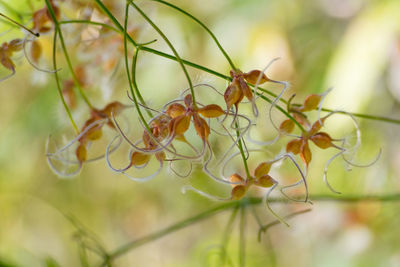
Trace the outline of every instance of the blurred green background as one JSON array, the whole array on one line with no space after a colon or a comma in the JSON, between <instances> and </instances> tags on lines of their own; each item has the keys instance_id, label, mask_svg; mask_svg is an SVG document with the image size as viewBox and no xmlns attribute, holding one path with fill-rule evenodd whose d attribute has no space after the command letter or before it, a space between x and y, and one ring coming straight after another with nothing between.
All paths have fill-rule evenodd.
<instances>
[{"instance_id":1,"label":"blurred green background","mask_svg":"<svg viewBox=\"0 0 400 267\"><path fill-rule=\"evenodd\" d=\"M86 165L79 176L60 180L48 167L45 155L45 142L49 136L72 138L73 133L59 99L53 75L36 71L27 63L21 53L15 56L17 75L0 83L0 266L79 266L79 244L74 223L78 222L97 236L106 250L110 251L129 241L151 233L218 204L191 193L182 194L180 188L187 183L198 183L212 191L223 194L227 191L196 170L190 179L178 178L166 169L152 181L145 183L134 182L109 170L104 160ZM399 0L302 0L298 1L280 0L223 0L181 1L171 2L192 13L212 29L236 64L244 71L263 68L272 58L281 57L266 73L275 80L288 80L292 84L285 97L297 93L296 102L301 102L307 94L323 92L333 87L325 102L325 107L400 119L400 4ZM313 206L302 204L272 204L275 211L283 215L294 211L311 207L312 211L290 220L291 228L280 225L270 229L261 242L257 241L258 225L248 208L246 230L246 266L400 266L400 202L361 202L352 204L316 201ZM357 168L348 172L340 159L335 161L329 169L330 183L344 195L385 195L400 192L400 125L359 119L363 135L363 144L355 159L359 162L370 162L382 148L380 160L369 168ZM131 251L115 260L115 266L217 266L222 235L230 215L227 211ZM184 58L225 74L229 74L229 65L205 31L188 19L168 8L149 1L139 1L140 5L166 33ZM188 85L177 63L143 52L139 59L138 79L145 99L156 109L175 97ZM113 100L128 103L126 79L120 67L120 75L94 76L95 84L87 93L98 108ZM310 193L332 195L322 180L323 166L334 152L313 150L313 159L309 175ZM26 14L44 6L44 1L4 1L0 2L1 12L15 18L14 10ZM149 26L132 10L130 24L140 26L139 42L159 38L152 47L170 53L169 49ZM354 135L353 127L345 117L338 116L326 126L332 136ZM190 67L190 73L196 83L208 82L223 92L227 82ZM239 225L236 220L227 252L234 266L238 266ZM68 46L78 53L73 58L74 63L92 60L78 49L70 27L64 27ZM0 25L2 43L23 36L20 31L5 23ZM40 66L51 69L51 34L40 38L46 52ZM69 0L59 3L66 10L61 19L79 17ZM80 126L88 117L81 100L73 114ZM275 219L261 205L254 209L265 224ZM273 137L271 128L265 120L255 135ZM278 170L273 171L277 179L290 179L292 171ZM101 51L101 55L123 59L116 51ZM68 72L60 54L61 76L68 79ZM101 261L95 253L88 252L91 266ZM115 3L116 16L122 21L123 7ZM268 105L260 101L260 112L267 111ZM280 87L267 85L274 92L279 94ZM23 22L30 25L29 16L25 16ZM1 76L7 75L7 71L1 67ZM272 149L279 153L281 143ZM133 128L139 125L137 120L132 120ZM274 113L277 120L283 118Z\"/></svg>"}]
</instances>

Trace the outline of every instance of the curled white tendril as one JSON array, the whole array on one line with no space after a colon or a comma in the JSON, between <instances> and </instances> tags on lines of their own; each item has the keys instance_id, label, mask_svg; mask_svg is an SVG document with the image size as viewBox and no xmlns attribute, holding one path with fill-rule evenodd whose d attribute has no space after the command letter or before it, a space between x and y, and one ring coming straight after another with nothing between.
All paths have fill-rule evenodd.
<instances>
[{"instance_id":1,"label":"curled white tendril","mask_svg":"<svg viewBox=\"0 0 400 267\"><path fill-rule=\"evenodd\" d=\"M121 136L117 135L111 140L106 149L106 155L105 157L108 167L115 172L120 173L126 176L130 179L137 182L143 182L151 180L159 174L163 167L163 161L159 159L159 167L156 171L149 175L144 177L135 177L125 172L132 168L141 169L145 168L148 164L150 160L145 163L145 164L138 166L132 164L131 159L133 151L131 150L129 154L130 161L126 167L118 169L114 167L113 166L109 158L109 154L110 148L113 143L116 139L122 140ZM143 141L139 141L137 143L139 144Z\"/></svg>"},{"instance_id":2,"label":"curled white tendril","mask_svg":"<svg viewBox=\"0 0 400 267\"><path fill-rule=\"evenodd\" d=\"M272 102L270 106L268 114L270 122L274 128L277 132L277 135L272 140L268 141L259 141L252 138L250 133L251 129L249 130L248 135L248 140L253 143L255 144L264 146L271 145L277 142L283 133L280 130L275 124L272 117L272 112L273 108L277 105L277 103L281 98L282 96L289 87L289 83L285 81L281 81L269 80L269 82L277 83L283 85L283 88L279 94ZM275 58L277 59L272 60L268 66L267 64L267 68L273 62L279 59L280 58ZM292 136L294 135L292 135L284 133L285 135ZM251 125L255 127L256 124ZM293 136L296 137L298 136Z\"/></svg>"},{"instance_id":3,"label":"curled white tendril","mask_svg":"<svg viewBox=\"0 0 400 267\"><path fill-rule=\"evenodd\" d=\"M41 72L49 73L52 74L61 70L61 68L60 68L56 70L52 70L44 69L36 65L30 58L26 50L26 44L27 42L31 42L35 40L36 39L28 39L28 37L25 37L23 41L23 49L24 55L30 65L35 69Z\"/></svg>"},{"instance_id":4,"label":"curled white tendril","mask_svg":"<svg viewBox=\"0 0 400 267\"><path fill-rule=\"evenodd\" d=\"M348 159L345 157L345 153L353 152L353 156L357 151L361 144L361 131L357 121L353 115L347 112L339 110L334 110L324 117L324 120L333 115L334 114L341 114L350 117L356 130L356 141L353 147L349 148L350 149L345 148L346 143L346 139L337 139L332 141L341 141L343 145L339 146L333 146L340 151L330 158L326 163L324 169L323 178L324 182L331 191L337 194L340 194L340 192L334 189L330 184L328 180L328 176L327 174L329 166L335 158L342 155L343 160L349 165L348 170L351 170L350 166L357 167L368 167L376 163L379 159L381 155L382 150L380 149L376 157L371 162L364 164L358 164L353 162L352 159ZM319 117L320 119L320 114Z\"/></svg>"},{"instance_id":5,"label":"curled white tendril","mask_svg":"<svg viewBox=\"0 0 400 267\"><path fill-rule=\"evenodd\" d=\"M82 162L75 160L69 159L69 155L70 153L69 149L76 143L90 130L94 128L101 128L104 124L108 122L107 118L102 120L98 120L88 125L81 133L71 140L66 144L60 148L54 143L56 150L55 152L49 152L49 146L51 138L50 135L46 143L46 155L48 163L52 171L56 174L61 177L71 177L77 175L80 171L82 167ZM55 161L62 163L66 169L67 168L73 166L77 166L76 170L68 172L62 171L57 168L54 164L54 160ZM84 162L91 162L96 161L103 158L105 154L87 160ZM108 153L114 152L119 146L122 143L119 141L116 145L110 148L109 149ZM89 148L91 144L89 141L86 148Z\"/></svg>"},{"instance_id":6,"label":"curled white tendril","mask_svg":"<svg viewBox=\"0 0 400 267\"><path fill-rule=\"evenodd\" d=\"M257 78L256 84L255 85L253 89L253 94L254 96L251 102L252 102L252 110L255 117L258 117L259 111L258 113L258 109L256 105L256 99L258 99L257 90L260 84L260 83L262 76L272 64L276 61L280 59L280 57L278 57L271 60L270 61L264 68L260 73ZM274 82L276 81L271 81Z\"/></svg>"}]
</instances>

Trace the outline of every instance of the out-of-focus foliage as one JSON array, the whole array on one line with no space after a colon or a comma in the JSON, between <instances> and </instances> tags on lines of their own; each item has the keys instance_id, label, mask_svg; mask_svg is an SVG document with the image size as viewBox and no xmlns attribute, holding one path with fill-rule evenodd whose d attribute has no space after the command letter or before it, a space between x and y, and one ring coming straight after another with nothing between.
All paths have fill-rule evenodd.
<instances>
[{"instance_id":1,"label":"out-of-focus foliage","mask_svg":"<svg viewBox=\"0 0 400 267\"><path fill-rule=\"evenodd\" d=\"M214 185L198 168L190 178L183 179L166 170L148 183L138 183L111 172L103 160L87 164L79 176L69 179L60 179L49 170L45 155L45 143L50 133L70 140L74 132L61 105L53 75L34 70L21 54L15 56L16 75L0 83L0 266L80 266L78 225L82 225L87 233L93 233L105 249L110 251L129 241L153 232L206 209L216 203L191 193L181 194L181 187L186 184L197 184L213 193L230 194L224 187ZM400 118L400 2L396 0L314 0L310 1L270 0L201 0L172 1L210 26L236 64L243 70L262 69L272 58L281 57L269 70L268 75L276 80L290 81L291 86L284 98L296 93L295 102L301 102L305 95L322 92L333 87L325 102L328 108ZM400 266L399 202L362 202L350 204L316 201L312 206L301 203L272 204L276 212L283 215L309 207L313 210L289 220L291 228L279 225L268 230L261 242L257 241L258 224L252 215L252 208L246 209L246 266ZM374 166L347 171L341 161L334 162L329 169L330 183L344 195L392 194L400 191L400 152L399 125L359 119L364 141L356 158L357 162L369 162L382 149L382 156ZM222 235L231 214L227 211L206 220L133 250L115 260L115 266L220 266ZM184 58L229 75L229 66L207 34L196 24L170 9L150 1L138 2L165 32ZM144 98L158 108L185 89L187 84L178 65L174 62L143 52L140 56L137 75ZM110 74L106 77L94 77L101 84L85 90L100 108L113 100L126 100L126 76ZM322 180L324 164L334 153L315 151L308 176L311 194L332 194ZM11 1L1 0L0 11L30 25L29 16L44 5L44 1L27 0ZM135 11L130 16L140 29L139 42L159 39L152 47L170 53L166 45ZM69 50L74 51L73 63L84 59L95 66L87 51L79 50L74 36L69 35L73 25L62 25ZM235 222L226 253L236 266L239 250L239 224ZM227 82L203 72L189 69L195 83L210 82L223 92ZM44 35L39 39L44 53L39 65L51 70L52 35ZM330 132L342 135L353 131L348 119L339 118L326 125ZM1 25L1 43L23 36L22 32L4 21ZM274 134L266 116L259 123L262 127L253 135L267 139ZM282 169L271 171L285 181L294 181L293 167L284 165ZM73 115L81 126L88 118L86 107L79 101ZM255 210L263 224L275 220L265 208L255 206ZM76 17L76 11L68 5L75 1L60 1L60 6L66 9L63 19ZM114 65L123 60L120 53L106 49L100 57L117 59ZM105 1L114 4L119 19L123 22L123 8L114 1ZM70 78L64 60L59 75L64 79ZM94 252L88 254L90 264L100 261ZM134 121L131 130L140 129L138 121ZM272 91L279 93L278 85L269 85ZM268 105L259 108L261 113L268 111ZM1 77L9 72L1 67ZM88 30L87 37L94 38Z\"/></svg>"}]
</instances>

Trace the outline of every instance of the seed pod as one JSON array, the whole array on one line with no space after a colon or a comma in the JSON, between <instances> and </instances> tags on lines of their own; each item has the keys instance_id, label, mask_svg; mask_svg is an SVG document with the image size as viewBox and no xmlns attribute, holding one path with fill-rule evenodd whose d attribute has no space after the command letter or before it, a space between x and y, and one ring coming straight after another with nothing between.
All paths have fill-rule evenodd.
<instances>
[{"instance_id":1,"label":"seed pod","mask_svg":"<svg viewBox=\"0 0 400 267\"><path fill-rule=\"evenodd\" d=\"M262 162L264 163L259 164L255 170L254 173L255 178L257 179L268 174L271 168L272 164L267 162Z\"/></svg>"},{"instance_id":2,"label":"seed pod","mask_svg":"<svg viewBox=\"0 0 400 267\"><path fill-rule=\"evenodd\" d=\"M281 133L288 134L292 132L293 132L295 125L293 121L289 119L288 119L284 121L283 121L280 126L279 129Z\"/></svg>"},{"instance_id":3,"label":"seed pod","mask_svg":"<svg viewBox=\"0 0 400 267\"><path fill-rule=\"evenodd\" d=\"M273 186L276 182L270 175L264 175L257 179L257 180L256 184L262 187L269 187Z\"/></svg>"},{"instance_id":4,"label":"seed pod","mask_svg":"<svg viewBox=\"0 0 400 267\"><path fill-rule=\"evenodd\" d=\"M244 79L248 82L252 84L256 84L258 79L260 78L260 80L258 84L262 84L270 80L266 75L259 70L253 70L247 73L244 73ZM261 75L261 78L260 76Z\"/></svg>"},{"instance_id":5,"label":"seed pod","mask_svg":"<svg viewBox=\"0 0 400 267\"><path fill-rule=\"evenodd\" d=\"M186 109L185 108L184 106L178 103L172 103L168 108L166 112L171 118L175 118L184 114Z\"/></svg>"},{"instance_id":6,"label":"seed pod","mask_svg":"<svg viewBox=\"0 0 400 267\"><path fill-rule=\"evenodd\" d=\"M296 155L300 153L303 141L304 140L298 139L294 139L288 143L286 147L286 151L287 153L291 152Z\"/></svg>"},{"instance_id":7,"label":"seed pod","mask_svg":"<svg viewBox=\"0 0 400 267\"><path fill-rule=\"evenodd\" d=\"M247 187L243 185L236 185L232 190L231 195L231 199L234 200L239 200L244 197L247 191Z\"/></svg>"},{"instance_id":8,"label":"seed pod","mask_svg":"<svg viewBox=\"0 0 400 267\"><path fill-rule=\"evenodd\" d=\"M314 143L314 144L323 149L330 148L328 147L332 147L335 145L332 143L332 139L327 133L323 132L320 132L316 134L310 137L310 138Z\"/></svg>"},{"instance_id":9,"label":"seed pod","mask_svg":"<svg viewBox=\"0 0 400 267\"><path fill-rule=\"evenodd\" d=\"M199 109L198 112L199 113L204 117L209 118L215 118L220 116L224 114L225 113L222 108L218 105L214 104L210 104Z\"/></svg>"}]
</instances>

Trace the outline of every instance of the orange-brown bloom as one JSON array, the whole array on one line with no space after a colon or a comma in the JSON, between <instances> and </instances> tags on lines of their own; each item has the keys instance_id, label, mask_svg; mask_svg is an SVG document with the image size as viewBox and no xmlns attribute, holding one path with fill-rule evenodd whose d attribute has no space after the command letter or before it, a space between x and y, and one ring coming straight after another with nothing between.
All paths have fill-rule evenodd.
<instances>
[{"instance_id":1,"label":"orange-brown bloom","mask_svg":"<svg viewBox=\"0 0 400 267\"><path fill-rule=\"evenodd\" d=\"M210 129L208 124L201 116L208 118L215 118L225 114L221 107L215 104L207 105L203 107L199 108L193 105L192 95L189 94L185 96L184 101L185 106L178 103L174 103L169 106L166 112L172 119L169 124L169 133L171 137L179 137L183 136L188 129L190 125L191 118L193 117L193 123L197 134L201 137L204 142L208 141L208 137L210 133Z\"/></svg>"},{"instance_id":2,"label":"orange-brown bloom","mask_svg":"<svg viewBox=\"0 0 400 267\"><path fill-rule=\"evenodd\" d=\"M258 70L253 70L247 73L243 73L242 71L238 70L231 70L230 75L232 78L232 82L228 86L224 94L224 97L227 107L228 112L233 105L237 108L239 104L243 99L245 95L249 101L253 101L253 94L250 88L247 83L248 82L254 84L256 84L260 76L258 84L262 84L270 80L265 74Z\"/></svg>"},{"instance_id":3,"label":"orange-brown bloom","mask_svg":"<svg viewBox=\"0 0 400 267\"><path fill-rule=\"evenodd\" d=\"M237 173L233 174L230 178L230 180L233 184L233 188L231 194L231 200L238 200L244 197L250 186L254 185L257 186L267 188L271 187L277 183L269 174L270 169L273 163L270 162L261 162L254 171L254 176L245 179Z\"/></svg>"}]
</instances>

